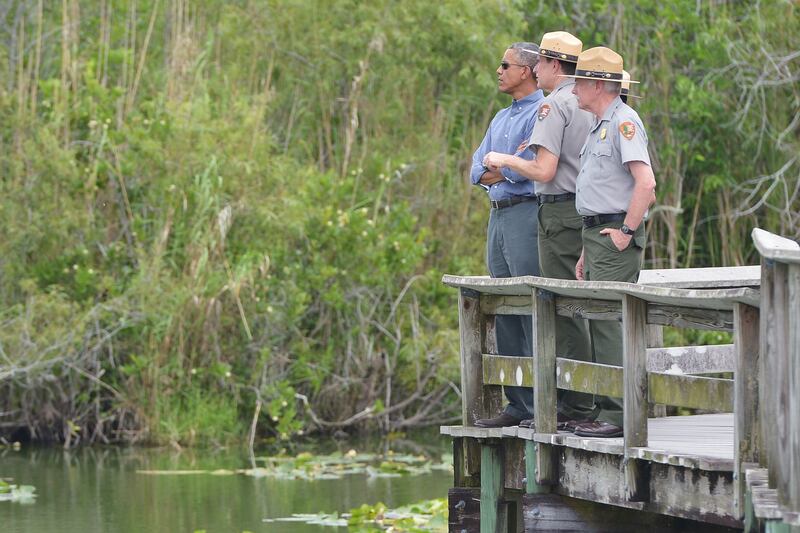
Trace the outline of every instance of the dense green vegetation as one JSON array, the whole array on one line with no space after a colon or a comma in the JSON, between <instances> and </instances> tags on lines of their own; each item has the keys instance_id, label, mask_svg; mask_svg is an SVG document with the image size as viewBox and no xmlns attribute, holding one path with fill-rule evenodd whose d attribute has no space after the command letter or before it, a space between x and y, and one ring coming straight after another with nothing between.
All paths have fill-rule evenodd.
<instances>
[{"instance_id":1,"label":"dense green vegetation","mask_svg":"<svg viewBox=\"0 0 800 533\"><path fill-rule=\"evenodd\" d=\"M567 3L511 0L419 2L110 0L46 2L0 1L0 219L5 233L0 245L0 435L77 442L141 440L187 444L245 438L254 420L257 435L284 438L314 429L369 427L392 431L457 416L457 338L454 293L439 285L442 272L481 274L487 201L466 179L470 156L493 113L508 101L496 91L494 69L507 44L559 28L574 32L589 46L605 44L622 53L644 99L635 102L650 133L660 204L651 214L648 263L662 267L744 264L755 260L748 234L754 225L797 236L800 23L795 2L670 2L587 0Z\"/></svg>"}]
</instances>

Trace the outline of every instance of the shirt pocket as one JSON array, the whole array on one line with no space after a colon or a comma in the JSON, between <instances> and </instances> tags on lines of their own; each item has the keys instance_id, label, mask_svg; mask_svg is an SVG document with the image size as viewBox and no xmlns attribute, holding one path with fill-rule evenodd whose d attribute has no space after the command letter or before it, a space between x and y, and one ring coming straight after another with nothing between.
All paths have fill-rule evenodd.
<instances>
[{"instance_id":1,"label":"shirt pocket","mask_svg":"<svg viewBox=\"0 0 800 533\"><path fill-rule=\"evenodd\" d=\"M612 146L608 143L598 143L591 147L591 152L594 156L601 157L610 157L612 154Z\"/></svg>"}]
</instances>

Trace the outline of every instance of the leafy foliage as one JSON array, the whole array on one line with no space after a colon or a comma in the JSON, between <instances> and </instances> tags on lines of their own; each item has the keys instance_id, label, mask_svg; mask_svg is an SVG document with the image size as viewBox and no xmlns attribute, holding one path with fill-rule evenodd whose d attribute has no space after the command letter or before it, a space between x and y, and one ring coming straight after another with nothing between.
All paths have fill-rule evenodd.
<instances>
[{"instance_id":1,"label":"leafy foliage","mask_svg":"<svg viewBox=\"0 0 800 533\"><path fill-rule=\"evenodd\" d=\"M467 162L492 116L508 99L496 91L493 69L509 42L537 39L544 29L569 29L590 46L604 43L622 52L644 98L637 104L649 132L659 187L659 206L652 211L649 262L655 266L704 266L753 262L748 233L755 223L784 234L798 235L797 51L799 30L796 3L785 0L766 4L581 0L567 4L512 0L420 2L293 1L222 2L66 0L58 4L27 2L0 13L6 19L0 38L0 216L5 236L0 242L0 411L5 432L22 428L35 438L66 441L222 442L247 435L255 405L264 406L256 427L264 438L287 439L313 428L334 431L355 426L394 430L457 417L457 335L452 293L439 284L440 273L481 274L486 206L481 192L466 183Z\"/></svg>"}]
</instances>

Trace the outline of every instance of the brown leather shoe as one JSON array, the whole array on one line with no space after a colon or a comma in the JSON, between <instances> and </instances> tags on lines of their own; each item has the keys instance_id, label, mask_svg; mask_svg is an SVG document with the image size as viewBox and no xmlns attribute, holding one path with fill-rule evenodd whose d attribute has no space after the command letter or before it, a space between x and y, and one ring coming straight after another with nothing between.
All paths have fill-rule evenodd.
<instances>
[{"instance_id":1,"label":"brown leather shoe","mask_svg":"<svg viewBox=\"0 0 800 533\"><path fill-rule=\"evenodd\" d=\"M571 419L558 423L558 430L566 431L574 433L576 430L577 426L587 424L592 422L592 420L586 419L577 420L573 419Z\"/></svg>"},{"instance_id":2,"label":"brown leather shoe","mask_svg":"<svg viewBox=\"0 0 800 533\"><path fill-rule=\"evenodd\" d=\"M577 421L571 420L567 417L561 413L557 413L557 430L563 430L565 424L572 423L583 423L591 421L587 419L585 420ZM527 428L535 429L534 419L523 419L519 424L520 427Z\"/></svg>"},{"instance_id":3,"label":"brown leather shoe","mask_svg":"<svg viewBox=\"0 0 800 533\"><path fill-rule=\"evenodd\" d=\"M614 438L623 436L623 428L606 422L595 421L579 425L575 429L575 435L585 437L593 437Z\"/></svg>"},{"instance_id":4,"label":"brown leather shoe","mask_svg":"<svg viewBox=\"0 0 800 533\"><path fill-rule=\"evenodd\" d=\"M475 426L483 428L494 428L516 426L523 420L504 412L497 416L497 417L485 419L479 419L475 421Z\"/></svg>"}]
</instances>

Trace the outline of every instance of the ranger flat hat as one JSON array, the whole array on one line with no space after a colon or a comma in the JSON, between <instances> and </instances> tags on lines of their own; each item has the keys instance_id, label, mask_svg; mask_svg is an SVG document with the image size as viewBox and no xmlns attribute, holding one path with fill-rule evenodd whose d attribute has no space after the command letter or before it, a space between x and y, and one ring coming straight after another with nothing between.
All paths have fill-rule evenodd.
<instances>
[{"instance_id":1,"label":"ranger flat hat","mask_svg":"<svg viewBox=\"0 0 800 533\"><path fill-rule=\"evenodd\" d=\"M539 55L560 60L574 63L578 63L578 57L582 50L582 41L568 32L563 31L547 32L543 35L540 46Z\"/></svg>"},{"instance_id":2,"label":"ranger flat hat","mask_svg":"<svg viewBox=\"0 0 800 533\"><path fill-rule=\"evenodd\" d=\"M580 54L577 62L575 75L561 75L566 77L616 82L622 83L623 79L623 58L611 49L604 47L595 47L584 51ZM627 80L627 83L639 83L639 81Z\"/></svg>"},{"instance_id":3,"label":"ranger flat hat","mask_svg":"<svg viewBox=\"0 0 800 533\"><path fill-rule=\"evenodd\" d=\"M641 98L640 96L634 95L629 93L630 89L630 80L631 78L629 73L625 70L622 71L623 76L621 84L621 88L620 95L625 96L636 98Z\"/></svg>"}]
</instances>

